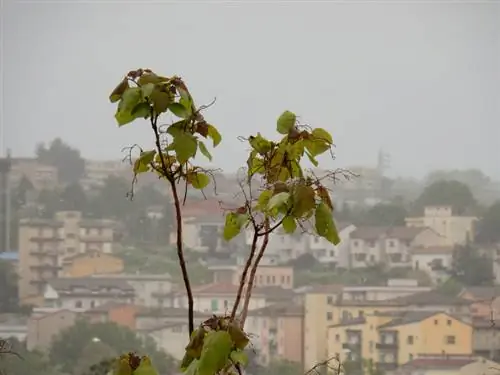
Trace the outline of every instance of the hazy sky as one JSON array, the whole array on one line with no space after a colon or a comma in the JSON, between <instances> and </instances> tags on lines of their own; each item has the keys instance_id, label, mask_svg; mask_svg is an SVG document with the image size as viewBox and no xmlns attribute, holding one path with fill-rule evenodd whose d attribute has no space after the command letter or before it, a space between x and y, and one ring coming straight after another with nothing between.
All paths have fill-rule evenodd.
<instances>
[{"instance_id":1,"label":"hazy sky","mask_svg":"<svg viewBox=\"0 0 500 375\"><path fill-rule=\"evenodd\" d=\"M500 178L500 1L441 2L375 1L356 2L274 1L199 2L103 1L27 1L3 0L3 111L4 143L17 156L32 154L36 143L60 136L90 158L121 158L121 147L132 143L151 144L151 135L146 123L135 123L118 130L113 117L115 107L108 102L109 93L127 70L141 67L150 68L166 75L180 74L187 81L198 103L209 102L217 96L217 103L204 116L219 127L225 140L214 154L219 166L232 171L245 160L244 147L235 137L258 131L272 135L277 117L285 108L296 112L304 122L331 130L337 144L337 165L374 164L380 147L392 154L392 174L421 175L430 169L478 167Z\"/></svg>"}]
</instances>

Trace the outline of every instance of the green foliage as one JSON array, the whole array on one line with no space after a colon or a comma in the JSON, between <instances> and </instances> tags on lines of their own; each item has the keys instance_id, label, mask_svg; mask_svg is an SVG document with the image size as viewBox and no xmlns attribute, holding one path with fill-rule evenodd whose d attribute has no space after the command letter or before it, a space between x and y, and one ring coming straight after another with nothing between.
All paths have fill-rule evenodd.
<instances>
[{"instance_id":1,"label":"green foliage","mask_svg":"<svg viewBox=\"0 0 500 375\"><path fill-rule=\"evenodd\" d=\"M4 260L0 260L0 313L15 313L19 312L18 293L18 277L14 267L12 263Z\"/></svg>"},{"instance_id":2,"label":"green foliage","mask_svg":"<svg viewBox=\"0 0 500 375\"><path fill-rule=\"evenodd\" d=\"M473 195L468 186L460 182L452 180L439 180L426 187L415 203L415 209L421 214L425 206L440 205L449 205L452 207L454 214L461 215L476 209L477 204Z\"/></svg>"},{"instance_id":3,"label":"green foliage","mask_svg":"<svg viewBox=\"0 0 500 375\"><path fill-rule=\"evenodd\" d=\"M477 248L469 243L463 246L456 246L453 256L453 260L451 272L451 276L458 282L464 285L471 286L475 286L492 285L494 279L493 270L493 266L491 260L485 256L480 254Z\"/></svg>"},{"instance_id":4,"label":"green foliage","mask_svg":"<svg viewBox=\"0 0 500 375\"><path fill-rule=\"evenodd\" d=\"M299 125L295 114L289 111L285 111L278 117L276 129L278 133L284 136L277 142L266 139L259 133L248 138L251 151L247 161L248 179L259 178L263 183L263 189L255 202L247 202L247 205L227 214L224 232L224 239L229 240L240 234L241 230L251 223L255 223L255 217L259 216L264 219L261 224L259 236L265 234L264 222L270 222L273 230L281 226L286 233L293 234L299 225L301 226L314 217L314 226L317 234L334 244L338 244L340 241L333 217L334 208L328 191L323 185L320 179L312 175L308 175L301 165L305 154L315 166L318 162L315 157L322 154L331 149L333 142L331 135L324 129L318 128L310 130L306 127Z\"/></svg>"},{"instance_id":5,"label":"green foliage","mask_svg":"<svg viewBox=\"0 0 500 375\"><path fill-rule=\"evenodd\" d=\"M10 352L4 348L0 354L0 374L9 375L38 375L42 374L47 375L64 375L58 371L56 366L50 364L48 360L44 357L43 353L36 351L28 351L25 347L25 345L14 338L8 338L7 340L2 342L2 344L7 346Z\"/></svg>"},{"instance_id":6,"label":"green foliage","mask_svg":"<svg viewBox=\"0 0 500 375\"><path fill-rule=\"evenodd\" d=\"M498 201L489 207L479 222L476 231L476 242L483 244L493 244L500 243L500 201Z\"/></svg>"},{"instance_id":7,"label":"green foliage","mask_svg":"<svg viewBox=\"0 0 500 375\"><path fill-rule=\"evenodd\" d=\"M400 205L389 203L379 203L369 209L365 214L361 216L361 220L360 224L364 225L373 226L405 226L405 219L408 215L408 213L404 207Z\"/></svg>"}]
</instances>

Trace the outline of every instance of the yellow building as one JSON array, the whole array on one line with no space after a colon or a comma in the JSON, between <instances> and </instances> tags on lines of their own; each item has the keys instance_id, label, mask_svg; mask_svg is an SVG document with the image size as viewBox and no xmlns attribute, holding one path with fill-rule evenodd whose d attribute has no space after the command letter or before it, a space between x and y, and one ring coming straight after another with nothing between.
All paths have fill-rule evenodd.
<instances>
[{"instance_id":1,"label":"yellow building","mask_svg":"<svg viewBox=\"0 0 500 375\"><path fill-rule=\"evenodd\" d=\"M63 276L68 277L85 277L98 274L118 274L124 272L124 261L116 256L95 252L79 254L63 259Z\"/></svg>"},{"instance_id":2,"label":"yellow building","mask_svg":"<svg viewBox=\"0 0 500 375\"><path fill-rule=\"evenodd\" d=\"M369 314L336 324L331 325L328 330L328 357L339 355L342 360L349 359L353 361L366 360L371 360L382 370L393 370L399 366L423 355L472 355L472 339L473 329L471 324L443 312L427 311L399 311L395 310Z\"/></svg>"}]
</instances>

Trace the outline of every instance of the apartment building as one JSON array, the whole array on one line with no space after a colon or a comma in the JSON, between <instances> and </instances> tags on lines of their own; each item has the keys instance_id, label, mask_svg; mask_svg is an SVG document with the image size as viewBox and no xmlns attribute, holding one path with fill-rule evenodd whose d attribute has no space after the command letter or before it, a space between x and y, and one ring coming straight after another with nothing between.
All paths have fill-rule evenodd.
<instances>
[{"instance_id":1,"label":"apartment building","mask_svg":"<svg viewBox=\"0 0 500 375\"><path fill-rule=\"evenodd\" d=\"M399 227L359 227L350 234L350 267L355 268L360 268L374 265L382 262L390 267L410 267L412 262L411 255L411 249L415 247L426 247L435 245L440 243L441 239L439 234L429 228L422 228L398 226Z\"/></svg>"},{"instance_id":2,"label":"apartment building","mask_svg":"<svg viewBox=\"0 0 500 375\"><path fill-rule=\"evenodd\" d=\"M414 283L390 281L387 286L341 286L337 285L312 287L306 290L303 297L304 303L304 369L309 369L317 363L324 361L328 358L327 335L327 326L334 324L338 324L345 320L382 311L387 311L405 307L406 301L395 301L396 297L401 297L432 290L428 287L422 287Z\"/></svg>"},{"instance_id":3,"label":"apartment building","mask_svg":"<svg viewBox=\"0 0 500 375\"><path fill-rule=\"evenodd\" d=\"M54 219L29 218L21 220L19 224L19 297L22 303L28 303L39 304L44 289L44 285L46 281L62 275L63 260L80 253L111 253L112 249L114 230L114 222L106 220L84 220L80 212L71 211L57 212Z\"/></svg>"},{"instance_id":4,"label":"apartment building","mask_svg":"<svg viewBox=\"0 0 500 375\"><path fill-rule=\"evenodd\" d=\"M124 269L124 260L111 254L107 254L94 251L84 253L80 253L64 258L62 268L62 276L67 277L85 277L98 274L121 274Z\"/></svg>"},{"instance_id":5,"label":"apartment building","mask_svg":"<svg viewBox=\"0 0 500 375\"><path fill-rule=\"evenodd\" d=\"M33 350L48 351L53 340L60 332L74 325L79 315L77 312L64 309L60 309L50 312L34 312L28 320L28 332L26 340L27 348L29 350Z\"/></svg>"},{"instance_id":6,"label":"apartment building","mask_svg":"<svg viewBox=\"0 0 500 375\"><path fill-rule=\"evenodd\" d=\"M466 355L448 355L423 355L408 362L396 370L393 375L432 375L436 374L443 375L459 375L482 374L495 374L497 368L499 368L499 364L481 357Z\"/></svg>"},{"instance_id":7,"label":"apartment building","mask_svg":"<svg viewBox=\"0 0 500 375\"><path fill-rule=\"evenodd\" d=\"M432 246L428 247L415 247L410 249L412 269L426 272L430 277L433 283L437 285L445 281L449 278L449 271L452 265L454 249L452 246Z\"/></svg>"},{"instance_id":8,"label":"apartment building","mask_svg":"<svg viewBox=\"0 0 500 375\"><path fill-rule=\"evenodd\" d=\"M46 165L41 163L35 158L12 158L12 166L9 177L10 183L12 187L17 187L23 178L26 178L31 184L35 190L44 190L42 189L53 190L59 185L58 172L57 167Z\"/></svg>"},{"instance_id":9,"label":"apartment building","mask_svg":"<svg viewBox=\"0 0 500 375\"><path fill-rule=\"evenodd\" d=\"M258 287L270 287L268 286L280 287L286 289L292 289L294 285L294 272L293 267L289 266L272 265L264 264L260 264L256 271L254 285ZM238 264L231 260L227 261L222 261L210 262L208 269L213 272L213 281L216 283L229 283L235 285L239 285L244 268L244 262L238 262Z\"/></svg>"},{"instance_id":10,"label":"apartment building","mask_svg":"<svg viewBox=\"0 0 500 375\"><path fill-rule=\"evenodd\" d=\"M493 319L484 317L486 318L476 318L472 320L473 328L473 354L479 356L486 358L488 358L493 361L500 361L500 327Z\"/></svg>"},{"instance_id":11,"label":"apartment building","mask_svg":"<svg viewBox=\"0 0 500 375\"><path fill-rule=\"evenodd\" d=\"M446 246L462 245L474 238L474 228L478 218L471 216L458 216L453 213L451 206L428 206L424 208L424 215L420 217L414 217L406 218L406 222L407 226L412 227L424 228L427 227L433 230L441 236L441 242L437 245Z\"/></svg>"},{"instance_id":12,"label":"apartment building","mask_svg":"<svg viewBox=\"0 0 500 375\"><path fill-rule=\"evenodd\" d=\"M332 325L328 328L328 357L339 355L341 360L349 359L355 362L364 359L372 360L382 371L390 371L422 355L471 355L473 329L471 324L445 312L437 311L395 311L374 312Z\"/></svg>"},{"instance_id":13,"label":"apartment building","mask_svg":"<svg viewBox=\"0 0 500 375\"><path fill-rule=\"evenodd\" d=\"M279 359L303 364L303 326L304 310L302 305L287 302L270 305L262 308L250 311L245 324L246 332L252 336L252 344L255 348L259 356L259 362L264 365L268 364L270 360L275 360Z\"/></svg>"},{"instance_id":14,"label":"apartment building","mask_svg":"<svg viewBox=\"0 0 500 375\"><path fill-rule=\"evenodd\" d=\"M131 166L119 160L85 160L85 177L81 181L82 186L86 189L89 189L102 186L107 179L111 176L122 177L127 177L131 176Z\"/></svg>"},{"instance_id":15,"label":"apartment building","mask_svg":"<svg viewBox=\"0 0 500 375\"><path fill-rule=\"evenodd\" d=\"M44 307L63 309L75 309L79 311L83 311L94 308L109 302L116 302L124 304L130 304L134 303L135 297L135 291L133 287L125 281L120 279L106 278L89 277L87 278L60 278L48 281L45 287L44 297Z\"/></svg>"}]
</instances>

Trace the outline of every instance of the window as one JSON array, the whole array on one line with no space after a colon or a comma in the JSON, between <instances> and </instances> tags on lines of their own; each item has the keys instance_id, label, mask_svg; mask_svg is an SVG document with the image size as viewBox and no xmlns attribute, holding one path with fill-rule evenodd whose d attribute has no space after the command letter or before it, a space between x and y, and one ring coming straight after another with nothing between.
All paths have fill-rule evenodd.
<instances>
[{"instance_id":1,"label":"window","mask_svg":"<svg viewBox=\"0 0 500 375\"><path fill-rule=\"evenodd\" d=\"M409 361L412 361L414 357L413 354L410 353L409 356Z\"/></svg>"},{"instance_id":2,"label":"window","mask_svg":"<svg viewBox=\"0 0 500 375\"><path fill-rule=\"evenodd\" d=\"M434 320L434 325L438 325L438 320L436 320L438 319Z\"/></svg>"},{"instance_id":3,"label":"window","mask_svg":"<svg viewBox=\"0 0 500 375\"><path fill-rule=\"evenodd\" d=\"M340 342L340 335L338 334L335 335L335 340L336 342Z\"/></svg>"},{"instance_id":4,"label":"window","mask_svg":"<svg viewBox=\"0 0 500 375\"><path fill-rule=\"evenodd\" d=\"M447 321L447 325L450 326L452 325L452 320L448 319Z\"/></svg>"},{"instance_id":5,"label":"window","mask_svg":"<svg viewBox=\"0 0 500 375\"><path fill-rule=\"evenodd\" d=\"M211 302L211 310L214 311L218 311L218 300L216 299L212 299Z\"/></svg>"},{"instance_id":6,"label":"window","mask_svg":"<svg viewBox=\"0 0 500 375\"><path fill-rule=\"evenodd\" d=\"M334 250L330 250L330 257L335 257L335 251Z\"/></svg>"},{"instance_id":7,"label":"window","mask_svg":"<svg viewBox=\"0 0 500 375\"><path fill-rule=\"evenodd\" d=\"M268 275L267 274L266 280L267 284L270 284L271 280L271 277Z\"/></svg>"},{"instance_id":8,"label":"window","mask_svg":"<svg viewBox=\"0 0 500 375\"><path fill-rule=\"evenodd\" d=\"M358 317L362 318L363 316L364 318L364 311L363 310L359 310L358 313Z\"/></svg>"},{"instance_id":9,"label":"window","mask_svg":"<svg viewBox=\"0 0 500 375\"><path fill-rule=\"evenodd\" d=\"M353 246L356 247L358 246L358 241L353 241Z\"/></svg>"},{"instance_id":10,"label":"window","mask_svg":"<svg viewBox=\"0 0 500 375\"><path fill-rule=\"evenodd\" d=\"M446 336L446 344L451 345L455 344L455 336L451 335L450 336Z\"/></svg>"},{"instance_id":11,"label":"window","mask_svg":"<svg viewBox=\"0 0 500 375\"><path fill-rule=\"evenodd\" d=\"M95 307L95 301L92 300L90 303L90 307L93 308Z\"/></svg>"},{"instance_id":12,"label":"window","mask_svg":"<svg viewBox=\"0 0 500 375\"><path fill-rule=\"evenodd\" d=\"M389 241L388 246L390 247L394 247L394 241L390 240L392 241Z\"/></svg>"},{"instance_id":13,"label":"window","mask_svg":"<svg viewBox=\"0 0 500 375\"><path fill-rule=\"evenodd\" d=\"M410 336L407 337L407 344L409 345L413 345L414 341L414 337L410 335Z\"/></svg>"},{"instance_id":14,"label":"window","mask_svg":"<svg viewBox=\"0 0 500 375\"><path fill-rule=\"evenodd\" d=\"M333 313L331 312L327 312L327 320L329 321L333 320Z\"/></svg>"},{"instance_id":15,"label":"window","mask_svg":"<svg viewBox=\"0 0 500 375\"><path fill-rule=\"evenodd\" d=\"M76 301L75 304L75 308L82 308L82 302L80 301Z\"/></svg>"},{"instance_id":16,"label":"window","mask_svg":"<svg viewBox=\"0 0 500 375\"><path fill-rule=\"evenodd\" d=\"M327 304L332 305L333 303L333 298L332 296L328 296L327 299Z\"/></svg>"},{"instance_id":17,"label":"window","mask_svg":"<svg viewBox=\"0 0 500 375\"><path fill-rule=\"evenodd\" d=\"M228 309L228 301L226 300L224 300L224 309Z\"/></svg>"},{"instance_id":18,"label":"window","mask_svg":"<svg viewBox=\"0 0 500 375\"><path fill-rule=\"evenodd\" d=\"M270 278L272 279L272 284L275 284L276 283L276 279L274 275Z\"/></svg>"}]
</instances>

